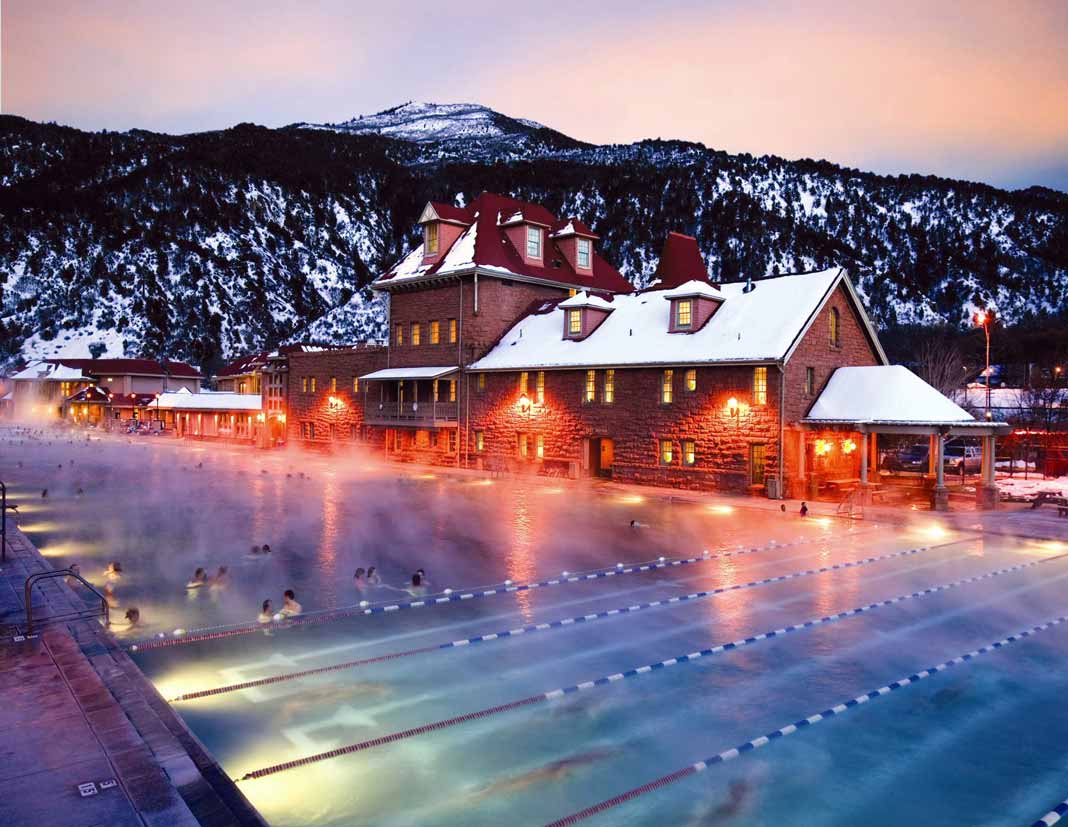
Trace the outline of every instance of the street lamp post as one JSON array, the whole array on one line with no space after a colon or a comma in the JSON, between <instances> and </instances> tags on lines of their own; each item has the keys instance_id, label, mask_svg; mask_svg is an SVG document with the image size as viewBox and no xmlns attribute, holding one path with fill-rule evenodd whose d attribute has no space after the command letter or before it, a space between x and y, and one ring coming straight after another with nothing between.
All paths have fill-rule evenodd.
<instances>
[{"instance_id":1,"label":"street lamp post","mask_svg":"<svg viewBox=\"0 0 1068 827\"><path fill-rule=\"evenodd\" d=\"M984 329L986 341L986 366L985 370L986 382L986 397L985 416L987 421L992 420L991 405L991 387L990 364L990 333L991 313L988 311L981 310L974 314L973 319L974 323Z\"/></svg>"}]
</instances>

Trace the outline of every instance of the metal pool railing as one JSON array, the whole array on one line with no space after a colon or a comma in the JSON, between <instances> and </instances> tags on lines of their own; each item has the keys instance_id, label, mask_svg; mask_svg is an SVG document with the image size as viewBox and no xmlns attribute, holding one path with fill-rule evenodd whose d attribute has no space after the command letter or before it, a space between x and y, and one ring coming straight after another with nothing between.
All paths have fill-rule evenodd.
<instances>
[{"instance_id":1,"label":"metal pool railing","mask_svg":"<svg viewBox=\"0 0 1068 827\"><path fill-rule=\"evenodd\" d=\"M55 622L69 620L88 619L99 616L103 617L106 625L110 624L109 606L105 596L79 574L69 569L53 570L31 574L24 582L24 598L26 614L26 635L33 634L34 621L32 598L32 587L42 581L59 577L73 577L81 583L101 601L100 611L89 609L57 615L49 615L36 622Z\"/></svg>"}]
</instances>

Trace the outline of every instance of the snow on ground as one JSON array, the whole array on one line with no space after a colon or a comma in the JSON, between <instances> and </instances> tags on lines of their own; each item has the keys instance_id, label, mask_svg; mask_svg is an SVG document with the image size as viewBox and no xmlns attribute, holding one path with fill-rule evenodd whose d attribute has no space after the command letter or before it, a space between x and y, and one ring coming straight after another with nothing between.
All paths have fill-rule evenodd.
<instances>
[{"instance_id":1,"label":"snow on ground","mask_svg":"<svg viewBox=\"0 0 1068 827\"><path fill-rule=\"evenodd\" d=\"M1055 496L1068 497L1068 476L1058 478L1046 479L1039 478L1023 479L1022 477L1004 478L997 480L997 486L1004 496L1019 500L1032 500L1041 493L1047 493Z\"/></svg>"}]
</instances>

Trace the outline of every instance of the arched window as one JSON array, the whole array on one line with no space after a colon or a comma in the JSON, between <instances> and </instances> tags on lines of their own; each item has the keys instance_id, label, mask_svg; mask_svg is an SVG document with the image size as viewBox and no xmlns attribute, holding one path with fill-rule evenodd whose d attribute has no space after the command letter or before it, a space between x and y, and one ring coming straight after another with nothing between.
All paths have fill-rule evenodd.
<instances>
[{"instance_id":1,"label":"arched window","mask_svg":"<svg viewBox=\"0 0 1068 827\"><path fill-rule=\"evenodd\" d=\"M831 308L829 323L830 343L832 347L840 347L840 315L837 308Z\"/></svg>"}]
</instances>

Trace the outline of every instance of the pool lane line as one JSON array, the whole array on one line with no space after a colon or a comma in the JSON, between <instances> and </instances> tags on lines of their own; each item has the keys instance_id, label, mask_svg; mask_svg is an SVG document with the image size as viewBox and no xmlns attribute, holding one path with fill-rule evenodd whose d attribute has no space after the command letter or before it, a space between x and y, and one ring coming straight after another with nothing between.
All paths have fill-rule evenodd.
<instances>
[{"instance_id":1,"label":"pool lane line","mask_svg":"<svg viewBox=\"0 0 1068 827\"><path fill-rule=\"evenodd\" d=\"M1068 813L1068 798L1057 804L1052 810L1039 819L1034 822L1030 827L1049 827L1060 822Z\"/></svg>"},{"instance_id":2,"label":"pool lane line","mask_svg":"<svg viewBox=\"0 0 1068 827\"><path fill-rule=\"evenodd\" d=\"M790 548L824 542L832 538L821 537L808 540L803 539L787 543L772 542L763 546L741 547L713 554L705 553L687 558L673 558L661 557L653 561L626 566L619 564L612 568L607 568L540 581L520 584L505 583L488 589L436 595L419 600L374 606L353 606L309 612L283 622L246 624L231 626L201 627L168 637L162 632L156 637L133 642L127 647L128 651L135 652L256 633L267 629L286 628L348 618L401 611L519 592L589 581L621 575L636 574L762 552L769 550ZM848 535L852 537L877 530L870 529Z\"/></svg>"},{"instance_id":3,"label":"pool lane line","mask_svg":"<svg viewBox=\"0 0 1068 827\"><path fill-rule=\"evenodd\" d=\"M914 555L926 550L965 543L968 538L935 546L919 547L843 563L750 581L717 588L593 613L534 624L499 632L485 634L438 644L288 673L182 694L172 698L169 702L181 702L293 680L315 675L329 673L411 656L525 635L637 612L656 607L674 605L700 600L726 593L783 582L803 577L852 568L899 557Z\"/></svg>"},{"instance_id":4,"label":"pool lane line","mask_svg":"<svg viewBox=\"0 0 1068 827\"><path fill-rule=\"evenodd\" d=\"M568 827L648 793L669 785L681 779L704 771L710 767L731 761L745 753L755 750L828 719L838 716L849 710L981 656L988 654L1066 622L1068 616L1058 616L976 649L892 682L761 736L677 770L568 816L549 823L544 827ZM1054 823L1039 819L1033 827Z\"/></svg>"},{"instance_id":5,"label":"pool lane line","mask_svg":"<svg viewBox=\"0 0 1068 827\"><path fill-rule=\"evenodd\" d=\"M602 686L737 649L763 641L863 614L884 607L949 589L965 583L975 582L1037 565L1042 562L1067 556L1058 554L1058 558L1045 558L990 572L869 604L835 614L809 620L728 643L719 645L605 676L530 696L510 702L397 732L263 768L247 773L237 781L252 780L313 763L363 751L394 742L452 727L460 724L562 697L571 694Z\"/></svg>"}]
</instances>

